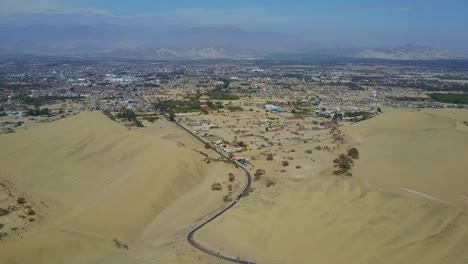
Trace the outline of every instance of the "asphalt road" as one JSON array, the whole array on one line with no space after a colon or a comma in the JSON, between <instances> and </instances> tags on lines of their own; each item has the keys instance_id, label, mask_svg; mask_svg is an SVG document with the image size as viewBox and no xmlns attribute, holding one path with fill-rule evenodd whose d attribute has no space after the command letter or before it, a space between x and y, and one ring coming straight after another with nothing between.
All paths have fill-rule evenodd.
<instances>
[{"instance_id":1,"label":"asphalt road","mask_svg":"<svg viewBox=\"0 0 468 264\"><path fill-rule=\"evenodd\" d=\"M187 235L187 239L190 244L201 251L212 256L225 260L237 263L248 264L254 264L254 262L239 259L236 257L223 255L201 244L194 239L194 234L203 227L207 224L211 222L235 206L249 190L251 186L252 178L250 172L241 164L231 159L223 153L218 150L214 148L210 145L211 150L212 149L220 155L239 167L244 171L247 178L247 183L244 189L230 205L219 212L204 222L199 225L195 228ZM187 129L176 121L173 122L193 136L204 144L207 143L201 138L195 134L191 131ZM167 116L165 117L169 120Z\"/></svg>"}]
</instances>

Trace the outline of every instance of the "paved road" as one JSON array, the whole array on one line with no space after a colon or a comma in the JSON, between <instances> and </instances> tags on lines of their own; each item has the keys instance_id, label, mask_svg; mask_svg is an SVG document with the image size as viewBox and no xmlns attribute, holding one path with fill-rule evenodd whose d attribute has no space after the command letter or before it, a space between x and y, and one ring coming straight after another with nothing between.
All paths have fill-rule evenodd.
<instances>
[{"instance_id":1,"label":"paved road","mask_svg":"<svg viewBox=\"0 0 468 264\"><path fill-rule=\"evenodd\" d=\"M244 171L247 178L247 183L244 189L230 205L219 212L198 226L189 233L187 237L188 242L193 246L201 251L218 258L229 261L237 263L248 264L254 264L254 262L239 259L236 257L223 255L201 244L194 239L194 234L203 227L236 205L241 199L249 190L251 186L252 178L250 172L241 164L231 159L220 151L210 146L211 148L220 155L239 167ZM191 131L187 129L176 121L173 122L189 133L204 144L206 143L203 139ZM165 117L169 120L167 116Z\"/></svg>"}]
</instances>

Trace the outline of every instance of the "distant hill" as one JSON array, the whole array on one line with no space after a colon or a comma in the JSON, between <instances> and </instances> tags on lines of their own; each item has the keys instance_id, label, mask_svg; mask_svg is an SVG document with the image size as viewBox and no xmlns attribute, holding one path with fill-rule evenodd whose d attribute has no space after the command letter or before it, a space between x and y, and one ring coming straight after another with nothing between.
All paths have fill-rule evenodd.
<instances>
[{"instance_id":1,"label":"distant hill","mask_svg":"<svg viewBox=\"0 0 468 264\"><path fill-rule=\"evenodd\" d=\"M166 60L184 60L207 59L251 59L260 57L264 54L255 50L247 49L213 47L207 48L194 48L190 49L178 48L152 48L136 50L129 49L123 50L118 50L106 53L100 54L99 57L111 58L134 59Z\"/></svg>"},{"instance_id":2,"label":"distant hill","mask_svg":"<svg viewBox=\"0 0 468 264\"><path fill-rule=\"evenodd\" d=\"M366 48L360 49L347 55L351 57L364 58L376 58L380 59L401 60L427 60L450 59L467 59L468 55L456 52L420 46L412 45L406 45L402 46L395 47L373 48Z\"/></svg>"},{"instance_id":3,"label":"distant hill","mask_svg":"<svg viewBox=\"0 0 468 264\"><path fill-rule=\"evenodd\" d=\"M331 45L308 41L301 37L288 34L264 31L249 31L232 27L202 27L171 31L165 31L160 28L100 24L91 26L57 25L37 25L26 27L0 27L0 55L12 55L16 54L94 56L116 58L151 59L243 59L259 58L269 54L293 54L296 58L300 54L323 54L344 57L394 59L400 60L443 59L461 59L468 58L465 54L411 45L396 47L374 48L365 48L342 45Z\"/></svg>"}]
</instances>

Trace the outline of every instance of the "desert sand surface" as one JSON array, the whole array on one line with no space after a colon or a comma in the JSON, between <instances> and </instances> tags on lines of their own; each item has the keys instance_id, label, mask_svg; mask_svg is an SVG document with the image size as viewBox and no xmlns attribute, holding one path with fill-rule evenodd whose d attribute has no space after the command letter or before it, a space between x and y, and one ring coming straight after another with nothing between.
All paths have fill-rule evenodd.
<instances>
[{"instance_id":1,"label":"desert sand surface","mask_svg":"<svg viewBox=\"0 0 468 264\"><path fill-rule=\"evenodd\" d=\"M214 152L204 149L202 145L168 121L159 120L147 128L136 130L130 130L110 120L98 112L84 112L79 115L0 137L0 178L2 184L0 207L11 209L9 214L0 217L1 231L7 233L0 242L0 263L210 263L220 262L195 250L184 239L191 228L204 217L225 206L221 197L227 193L211 191L211 183L227 181L229 171L236 175L236 185L242 185L243 174L230 165L221 162L206 164L204 156L192 149L197 148L216 158ZM115 246L114 238L127 245L129 249ZM19 207L16 200L21 197L27 201ZM34 210L34 214L28 214L29 209Z\"/></svg>"},{"instance_id":2,"label":"desert sand surface","mask_svg":"<svg viewBox=\"0 0 468 264\"><path fill-rule=\"evenodd\" d=\"M455 204L468 207L468 180L467 176L468 166L468 126L462 123L468 120L468 110L458 109L424 109L419 111L400 109L395 110L390 109L385 113L370 120L345 127L345 131L349 135L351 142L357 145L361 153L360 161L355 165L355 175L370 183L380 187L393 190L406 190L419 193L450 204Z\"/></svg>"},{"instance_id":3,"label":"desert sand surface","mask_svg":"<svg viewBox=\"0 0 468 264\"><path fill-rule=\"evenodd\" d=\"M343 126L348 145L359 148L360 158L352 169L353 177L332 176L334 158L348 148L330 139L250 151L248 155L256 166L251 170L265 169L266 174L252 185L254 190L231 210L196 233L195 239L224 254L262 263L468 263L468 213L462 197L467 183L462 176L449 173L464 166L448 161L466 153L463 113L399 110L388 111L372 120ZM16 203L17 197L23 197L35 212L33 223L18 216L30 209L23 205L20 209L0 218L8 234L0 243L0 263L224 263L192 248L184 239L194 224L226 205L222 201L229 171L236 175L236 186L243 187L242 172L222 162L206 163L202 151L215 159L217 155L170 122L159 120L143 129L130 130L96 112L86 112L69 118L0 137L2 194L1 208ZM399 170L398 175L392 173L395 166L410 168L410 164L424 164L432 169ZM435 164L441 155L431 151L431 147L446 152L447 160ZM212 182L223 182L223 192L211 191ZM128 245L129 250L116 247L114 237ZM267 152L275 154L273 162L265 159ZM445 172L442 181L435 172L440 168ZM330 146L330 151L316 150L317 146ZM290 160L287 168L280 165L282 160ZM422 147L421 153L411 153L415 147ZM273 180L275 185L266 187L267 180ZM376 172L373 162L381 162ZM386 148L395 152L386 156ZM378 173L388 173L384 178ZM444 144L438 143L441 137Z\"/></svg>"},{"instance_id":4,"label":"desert sand surface","mask_svg":"<svg viewBox=\"0 0 468 264\"><path fill-rule=\"evenodd\" d=\"M466 132L458 126L462 120L454 120L453 117L464 118L465 114L442 111L439 115L429 111L413 112L409 110L387 112L373 119L343 127L349 145L357 147L361 153L352 170L353 177L343 177L331 176L332 168L313 175L308 174L301 177L279 178L275 186L268 188L255 185L256 191L231 211L200 231L196 238L203 242L216 246L216 250L240 255L244 258L261 263L468 263L468 214L462 194L468 190L467 170L468 142ZM326 168L325 159L316 159Z\"/></svg>"}]
</instances>

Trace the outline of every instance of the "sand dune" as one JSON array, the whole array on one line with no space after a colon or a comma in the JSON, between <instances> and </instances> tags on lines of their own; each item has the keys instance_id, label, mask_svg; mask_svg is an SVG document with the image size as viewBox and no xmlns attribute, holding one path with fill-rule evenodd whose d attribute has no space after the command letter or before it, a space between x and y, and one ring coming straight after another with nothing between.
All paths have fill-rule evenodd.
<instances>
[{"instance_id":1,"label":"sand dune","mask_svg":"<svg viewBox=\"0 0 468 264\"><path fill-rule=\"evenodd\" d=\"M462 121L468 121L468 110L445 109L447 110L424 110L419 112L408 110L393 110L368 121L348 126L346 130L352 142L356 144L361 151L361 158L355 168L356 176L380 187L393 190L402 189L408 189L425 194L450 203L468 207L468 203L464 196L468 195L468 181L466 175L468 168L468 126L464 125Z\"/></svg>"},{"instance_id":2,"label":"sand dune","mask_svg":"<svg viewBox=\"0 0 468 264\"><path fill-rule=\"evenodd\" d=\"M275 187L259 188L238 207L201 231L198 238L205 243L217 246L217 250L262 263L468 263L468 214L459 194L468 189L466 176L468 143L466 132L459 130L458 121L450 118L445 114L424 113L404 111L384 114L374 119L348 126L345 131L352 144L357 146L362 156L353 169L353 178L343 178L327 175L315 175L304 178L300 181L280 180Z\"/></svg>"},{"instance_id":3,"label":"sand dune","mask_svg":"<svg viewBox=\"0 0 468 264\"><path fill-rule=\"evenodd\" d=\"M186 231L202 217L223 205L220 193L215 193L210 190L211 183L236 170L225 164L205 164L203 156L192 150L191 146L184 146L168 139L167 131L177 131L168 121L158 121L158 129L131 131L111 121L100 113L90 112L28 130L0 137L1 178L12 183L12 194L24 197L37 213L35 222L29 223L12 214L0 218L8 231L13 227L19 227L17 232L10 232L0 245L0 263L145 263L159 260L179 262L199 260L210 262L209 258L192 250L184 240ZM117 248L113 242L113 237L128 244L129 250ZM189 138L186 134L174 135L180 140Z\"/></svg>"},{"instance_id":4,"label":"sand dune","mask_svg":"<svg viewBox=\"0 0 468 264\"><path fill-rule=\"evenodd\" d=\"M320 152L323 158L294 159L295 163L316 162L309 174L289 169L287 177L274 175L275 168L267 168L277 184L268 188L262 183L254 183L256 190L230 211L198 232L195 238L223 253L262 263L468 263L468 212L461 197L468 184L461 173L466 168L462 161L466 154L466 132L462 124L463 114L404 111L384 114L374 119L349 126L344 129L351 144L359 148L361 157L353 169L353 177L342 178L328 175L327 167L336 153ZM242 174L227 164L203 162L204 157L191 148L199 148L205 151L202 145L167 121L158 121L149 128L131 131L109 120L99 113L83 113L78 116L0 137L1 179L6 180L3 188L17 197L24 196L37 212L36 221L31 223L12 214L0 218L7 225L3 228L20 227L0 242L0 263L222 263L191 248L184 238L193 224L222 206L221 193L210 191L211 183L225 181L227 172L233 172L241 178ZM111 240L115 237L129 245L129 250L117 248ZM11 200L7 194L0 206ZM297 149L303 154L306 145ZM258 163L266 168L269 163Z\"/></svg>"},{"instance_id":5,"label":"sand dune","mask_svg":"<svg viewBox=\"0 0 468 264\"><path fill-rule=\"evenodd\" d=\"M356 179L338 179L331 177L308 178L300 182L283 181L279 183L282 187L258 190L238 207L201 231L197 239L216 246L218 251L239 254L244 258L262 263L466 263L468 259L466 248L468 241L468 215L465 210L418 197L384 192L366 187Z\"/></svg>"}]
</instances>

